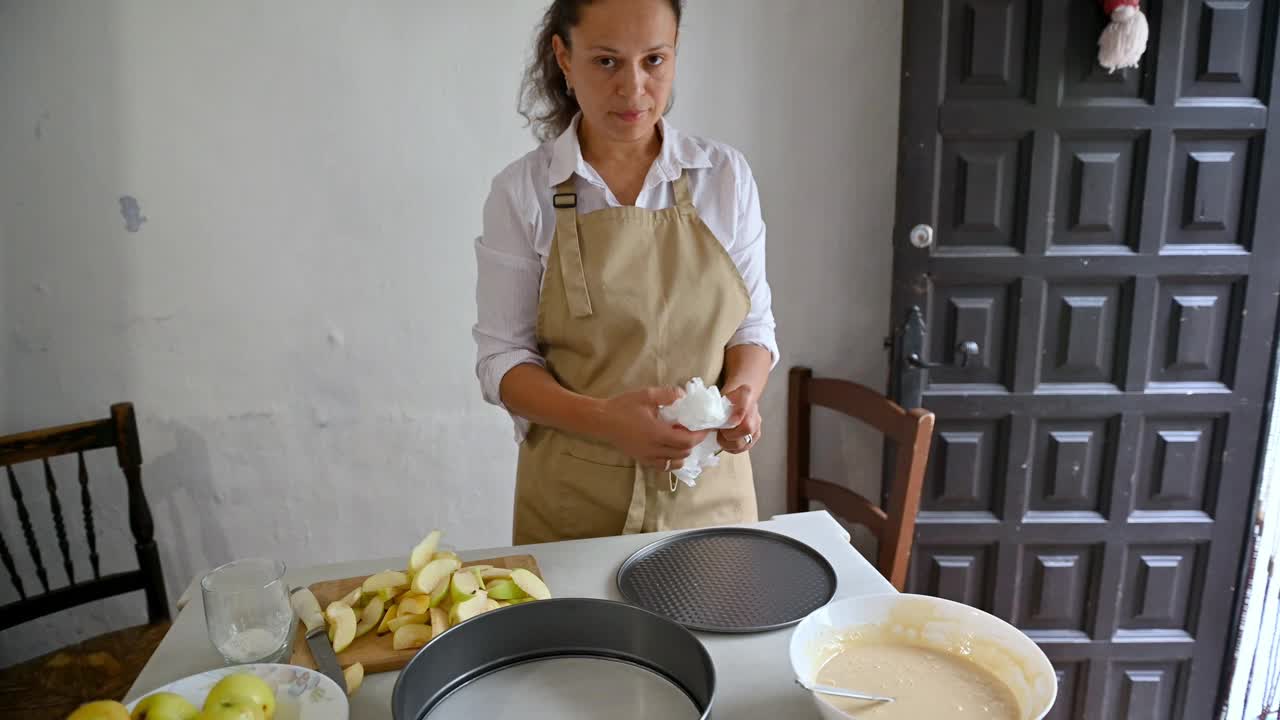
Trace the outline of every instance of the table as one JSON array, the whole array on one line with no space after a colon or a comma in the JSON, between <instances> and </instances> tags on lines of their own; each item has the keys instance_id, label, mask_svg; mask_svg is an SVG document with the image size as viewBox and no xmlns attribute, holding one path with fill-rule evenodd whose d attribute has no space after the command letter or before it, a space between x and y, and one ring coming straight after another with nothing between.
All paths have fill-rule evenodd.
<instances>
[{"instance_id":1,"label":"table","mask_svg":"<svg viewBox=\"0 0 1280 720\"><path fill-rule=\"evenodd\" d=\"M817 710L807 692L795 684L789 661L789 643L793 628L748 635L697 634L712 656L718 674L714 716L739 720L761 720L818 718ZM672 532L570 541L529 546L458 551L464 561L524 553L535 556L554 595L623 600L615 586L615 570L636 550ZM778 532L808 544L827 558L838 576L836 599L859 595L895 591L890 583L849 544L849 534L826 511L781 515L769 520L744 525ZM176 679L222 666L222 660L208 640L199 590L188 590L189 600L125 697L127 703ZM391 719L391 695L398 673L369 674L351 702L351 720ZM291 569L286 576L292 586L325 580L363 575L403 564L404 557L398 557Z\"/></svg>"}]
</instances>

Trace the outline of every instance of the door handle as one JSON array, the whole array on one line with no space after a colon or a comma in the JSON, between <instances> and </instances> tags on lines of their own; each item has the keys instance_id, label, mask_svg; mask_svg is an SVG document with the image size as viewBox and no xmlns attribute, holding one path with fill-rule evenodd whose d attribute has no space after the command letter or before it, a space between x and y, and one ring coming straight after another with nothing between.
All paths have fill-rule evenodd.
<instances>
[{"instance_id":1,"label":"door handle","mask_svg":"<svg viewBox=\"0 0 1280 720\"><path fill-rule=\"evenodd\" d=\"M980 346L976 341L968 340L957 344L955 351L959 361L955 363L935 363L926 361L917 353L911 353L906 359L909 364L920 369L934 369L950 367L958 367L963 368L968 366L970 359L975 359L980 356Z\"/></svg>"}]
</instances>

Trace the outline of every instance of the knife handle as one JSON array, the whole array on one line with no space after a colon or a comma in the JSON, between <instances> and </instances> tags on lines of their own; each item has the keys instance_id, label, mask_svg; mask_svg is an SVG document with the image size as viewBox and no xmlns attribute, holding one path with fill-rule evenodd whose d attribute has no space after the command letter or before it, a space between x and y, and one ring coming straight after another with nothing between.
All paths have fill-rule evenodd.
<instances>
[{"instance_id":1,"label":"knife handle","mask_svg":"<svg viewBox=\"0 0 1280 720\"><path fill-rule=\"evenodd\" d=\"M290 602L294 611L305 625L309 633L327 626L317 599L307 587L299 587L291 591Z\"/></svg>"}]
</instances>

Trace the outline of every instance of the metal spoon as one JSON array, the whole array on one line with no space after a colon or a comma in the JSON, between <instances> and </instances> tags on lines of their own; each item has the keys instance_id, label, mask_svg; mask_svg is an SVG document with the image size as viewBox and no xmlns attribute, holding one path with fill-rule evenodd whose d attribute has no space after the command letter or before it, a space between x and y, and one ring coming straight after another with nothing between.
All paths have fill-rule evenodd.
<instances>
[{"instance_id":1,"label":"metal spoon","mask_svg":"<svg viewBox=\"0 0 1280 720\"><path fill-rule=\"evenodd\" d=\"M831 695L849 698L888 703L894 702L896 698L868 694L830 686L820 685L806 685L798 681L796 682L809 690L823 694Z\"/></svg>"}]
</instances>

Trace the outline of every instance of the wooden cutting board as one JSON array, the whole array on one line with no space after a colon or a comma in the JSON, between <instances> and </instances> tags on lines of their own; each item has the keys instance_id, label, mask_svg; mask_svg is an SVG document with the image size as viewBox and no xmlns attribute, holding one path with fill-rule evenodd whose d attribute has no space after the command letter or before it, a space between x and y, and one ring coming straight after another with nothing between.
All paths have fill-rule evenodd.
<instances>
[{"instance_id":1,"label":"wooden cutting board","mask_svg":"<svg viewBox=\"0 0 1280 720\"><path fill-rule=\"evenodd\" d=\"M351 643L337 658L340 666L344 668L357 662L362 664L366 674L397 671L404 667L422 648L395 651L392 646L392 634L378 635L374 632L370 632ZM363 583L367 576L320 582L309 586L322 608L344 596ZM541 578L541 573L535 558L530 555L516 555L465 562L462 567L477 565L490 565L494 567L512 569L524 568ZM316 665L305 638L305 629L299 621L296 640L289 663L316 670Z\"/></svg>"}]
</instances>

